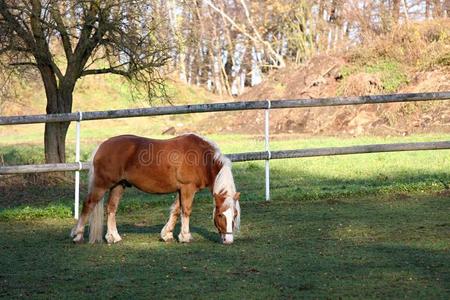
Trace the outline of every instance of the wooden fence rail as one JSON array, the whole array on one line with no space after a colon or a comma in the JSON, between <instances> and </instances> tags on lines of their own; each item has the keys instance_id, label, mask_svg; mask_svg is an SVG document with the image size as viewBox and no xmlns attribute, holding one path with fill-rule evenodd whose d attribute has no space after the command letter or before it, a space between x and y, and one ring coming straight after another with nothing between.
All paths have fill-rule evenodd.
<instances>
[{"instance_id":1,"label":"wooden fence rail","mask_svg":"<svg viewBox=\"0 0 450 300\"><path fill-rule=\"evenodd\" d=\"M342 97L311 99L269 100L248 101L220 103L154 107L146 108L129 109L102 111L78 112L61 114L17 116L0 116L0 125L28 124L37 123L60 122L87 120L93 120L136 117L179 114L211 112L219 112L245 110L266 109L269 105L271 109L332 106L371 104L391 103L398 102L436 100L450 100L450 92L434 92L432 93L416 93L400 94L378 95L354 97Z\"/></svg>"}]
</instances>

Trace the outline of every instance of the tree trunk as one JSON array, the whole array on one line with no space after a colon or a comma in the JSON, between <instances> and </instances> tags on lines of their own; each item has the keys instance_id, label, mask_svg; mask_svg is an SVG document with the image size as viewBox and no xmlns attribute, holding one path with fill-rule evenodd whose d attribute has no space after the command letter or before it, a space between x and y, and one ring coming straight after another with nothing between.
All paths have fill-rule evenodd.
<instances>
[{"instance_id":1,"label":"tree trunk","mask_svg":"<svg viewBox=\"0 0 450 300\"><path fill-rule=\"evenodd\" d=\"M447 19L448 18L450 18L450 0L445 0L444 5Z\"/></svg>"},{"instance_id":2,"label":"tree trunk","mask_svg":"<svg viewBox=\"0 0 450 300\"><path fill-rule=\"evenodd\" d=\"M426 0L425 3L425 13L426 19L430 19L431 17L431 0Z\"/></svg>"},{"instance_id":3,"label":"tree trunk","mask_svg":"<svg viewBox=\"0 0 450 300\"><path fill-rule=\"evenodd\" d=\"M400 0L393 0L392 15L393 19L395 23L398 23L400 14Z\"/></svg>"},{"instance_id":4,"label":"tree trunk","mask_svg":"<svg viewBox=\"0 0 450 300\"><path fill-rule=\"evenodd\" d=\"M67 132L70 122L65 122L63 123L46 123L45 128L44 140L45 146L45 157L46 163L64 163L66 158L65 153L65 140Z\"/></svg>"},{"instance_id":5,"label":"tree trunk","mask_svg":"<svg viewBox=\"0 0 450 300\"><path fill-rule=\"evenodd\" d=\"M60 83L59 88L58 86L56 78L52 69L50 66L41 66L39 67L44 84L47 99L46 114L67 113L71 112L72 106L72 95L74 84L68 84L64 82ZM45 126L44 140L45 152L45 159L46 163L62 163L66 161L65 146L65 141L67 132L70 122L61 122L59 123L46 123Z\"/></svg>"},{"instance_id":6,"label":"tree trunk","mask_svg":"<svg viewBox=\"0 0 450 300\"><path fill-rule=\"evenodd\" d=\"M445 0L445 4L444 2L445 7L445 11L447 15L447 18L450 18L450 0Z\"/></svg>"},{"instance_id":7,"label":"tree trunk","mask_svg":"<svg viewBox=\"0 0 450 300\"><path fill-rule=\"evenodd\" d=\"M409 21L408 7L406 1L404 0L402 0L403 8L404 8L405 22L408 23Z\"/></svg>"},{"instance_id":8,"label":"tree trunk","mask_svg":"<svg viewBox=\"0 0 450 300\"><path fill-rule=\"evenodd\" d=\"M441 2L440 0L433 0L433 7L434 5L433 15L435 18L439 18L443 16L443 11L442 7Z\"/></svg>"}]
</instances>

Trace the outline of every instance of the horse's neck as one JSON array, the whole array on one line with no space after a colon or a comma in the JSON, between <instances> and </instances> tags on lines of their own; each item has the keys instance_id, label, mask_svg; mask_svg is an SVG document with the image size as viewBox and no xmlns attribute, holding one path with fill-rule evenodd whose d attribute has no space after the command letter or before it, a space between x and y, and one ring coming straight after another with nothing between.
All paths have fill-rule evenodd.
<instances>
[{"instance_id":1,"label":"horse's neck","mask_svg":"<svg viewBox=\"0 0 450 300\"><path fill-rule=\"evenodd\" d=\"M211 191L213 192L216 179L222 167L222 165L220 162L216 161L212 161L211 166L209 172L209 181L208 185Z\"/></svg>"}]
</instances>

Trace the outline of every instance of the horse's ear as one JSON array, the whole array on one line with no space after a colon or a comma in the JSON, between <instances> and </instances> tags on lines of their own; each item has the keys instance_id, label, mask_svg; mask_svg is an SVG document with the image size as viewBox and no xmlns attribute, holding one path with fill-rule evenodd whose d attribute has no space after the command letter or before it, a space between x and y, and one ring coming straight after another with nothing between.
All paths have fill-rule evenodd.
<instances>
[{"instance_id":1,"label":"horse's ear","mask_svg":"<svg viewBox=\"0 0 450 300\"><path fill-rule=\"evenodd\" d=\"M213 196L214 202L217 208L218 206L219 208L219 201L218 199L220 198L219 194L215 193L213 193Z\"/></svg>"},{"instance_id":2,"label":"horse's ear","mask_svg":"<svg viewBox=\"0 0 450 300\"><path fill-rule=\"evenodd\" d=\"M236 192L234 196L234 200L237 201L239 201L240 197L240 192Z\"/></svg>"},{"instance_id":3,"label":"horse's ear","mask_svg":"<svg viewBox=\"0 0 450 300\"><path fill-rule=\"evenodd\" d=\"M213 196L217 207L221 207L221 206L223 203L225 199L225 197L223 193L218 193L220 194L214 193L213 192Z\"/></svg>"}]
</instances>

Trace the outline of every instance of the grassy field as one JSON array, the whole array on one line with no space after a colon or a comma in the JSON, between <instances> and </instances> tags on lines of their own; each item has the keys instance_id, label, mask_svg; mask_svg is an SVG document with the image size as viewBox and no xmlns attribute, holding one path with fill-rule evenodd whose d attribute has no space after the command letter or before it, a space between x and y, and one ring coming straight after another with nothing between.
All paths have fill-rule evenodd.
<instances>
[{"instance_id":1,"label":"grassy field","mask_svg":"<svg viewBox=\"0 0 450 300\"><path fill-rule=\"evenodd\" d=\"M173 195L153 196L131 189L127 190L119 208L118 227L124 241L116 245L72 245L68 234L74 222L71 217L73 187L69 181L44 187L38 184L2 189L0 196L0 297L67 298L83 297L102 298L177 298L181 297L197 299L234 297L255 298L399 298L448 299L450 295L450 228L449 215L450 151L425 151L419 152L374 154L272 161L272 202L264 202L263 162L238 163L234 165L235 181L242 194L242 229L232 246L219 245L212 219L212 200L206 191L197 195L191 222L194 239L193 244L165 243L159 241L159 233L166 220ZM449 135L429 135L423 136L374 138L370 137L348 138L273 138L272 149L285 149L410 141L449 140ZM35 162L43 161L38 141L30 137L30 142L19 147L6 142L0 147L0 152L7 161L23 162L32 157ZM225 153L263 149L263 140L258 136L237 136L217 135L209 137L216 140ZM88 156L96 141L102 137L85 135L83 158Z\"/></svg>"},{"instance_id":2,"label":"grassy field","mask_svg":"<svg viewBox=\"0 0 450 300\"><path fill-rule=\"evenodd\" d=\"M0 296L6 298L26 297L41 298L130 298L176 298L203 299L237 297L254 299L269 298L336 298L340 297L381 298L448 299L450 276L448 208L450 204L448 196L414 196L397 195L384 197L355 197L343 200L293 201L274 201L270 203L243 200L243 226L235 243L230 246L220 245L212 224L210 203L201 200L195 207L191 223L195 240L192 244L164 243L159 241L158 234L166 219L167 205L155 204L121 214L118 220L123 242L115 245L72 245L67 237L72 220L51 218L0 222L0 249L1 253Z\"/></svg>"}]
</instances>

